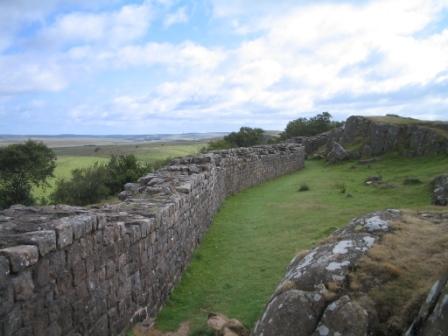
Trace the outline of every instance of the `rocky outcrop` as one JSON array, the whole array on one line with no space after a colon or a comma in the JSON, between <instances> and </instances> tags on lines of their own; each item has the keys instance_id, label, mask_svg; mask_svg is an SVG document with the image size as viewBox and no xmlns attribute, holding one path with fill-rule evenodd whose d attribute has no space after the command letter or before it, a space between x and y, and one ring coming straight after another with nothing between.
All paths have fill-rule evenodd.
<instances>
[{"instance_id":1,"label":"rocky outcrop","mask_svg":"<svg viewBox=\"0 0 448 336\"><path fill-rule=\"evenodd\" d=\"M448 271L446 262L448 257L444 248L447 242L448 216L447 212L421 213L411 213L407 211L387 210L382 212L375 212L352 220L348 226L335 232L331 237L318 246L294 258L288 267L285 275L269 301L260 319L252 332L252 336L338 336L396 335L415 336L445 336L448 329ZM409 259L416 263L433 262L429 273L421 269L416 273L416 266L408 273L398 266L403 253L409 256L409 245L417 251ZM423 234L426 241L419 245L415 240L421 240L423 231L435 234L440 245L435 249L425 250L428 236ZM429 287L440 274L444 275L432 286L425 300L418 291ZM418 283L413 281L418 278L427 280L421 288L413 287ZM402 261L403 268L412 267L408 262ZM388 293L385 297L378 290Z\"/></svg>"},{"instance_id":2,"label":"rocky outcrop","mask_svg":"<svg viewBox=\"0 0 448 336\"><path fill-rule=\"evenodd\" d=\"M417 316L405 335L406 336L441 336L446 335L448 328L448 273L443 278L436 281L429 292Z\"/></svg>"},{"instance_id":3,"label":"rocky outcrop","mask_svg":"<svg viewBox=\"0 0 448 336\"><path fill-rule=\"evenodd\" d=\"M121 335L130 324L157 314L188 264L195 248L200 242L220 204L227 196L270 179L302 168L304 160L303 147L294 143L218 151L213 153L173 160L170 165L143 177L136 183L126 184L120 203L93 208L59 206L33 207L15 206L0 212L0 336L69 335Z\"/></svg>"},{"instance_id":4,"label":"rocky outcrop","mask_svg":"<svg viewBox=\"0 0 448 336\"><path fill-rule=\"evenodd\" d=\"M384 212L377 212L355 219L345 228L336 232L329 241L315 248L305 255L294 258L288 267L286 274L270 300L261 318L257 323L253 332L253 336L294 336L300 329L300 335L367 335L370 316L368 312L370 308L367 300L362 301L345 293L344 289L348 281L347 277L350 270L383 234L391 230L390 221L400 218L400 212L396 210L388 210Z\"/></svg>"},{"instance_id":5,"label":"rocky outcrop","mask_svg":"<svg viewBox=\"0 0 448 336\"><path fill-rule=\"evenodd\" d=\"M350 158L357 159L362 157L367 158L382 155L389 152L396 152L406 156L415 156L439 154L448 154L448 123L438 122L430 122L407 118L402 118L397 116L375 117L352 116L347 119L344 126L315 136L307 137L298 137L288 140L291 142L303 144L307 155L318 154L324 158L333 150L333 143L336 142L346 150Z\"/></svg>"},{"instance_id":6,"label":"rocky outcrop","mask_svg":"<svg viewBox=\"0 0 448 336\"><path fill-rule=\"evenodd\" d=\"M432 190L433 188L432 197L432 203L435 205L446 206L448 203L448 175L443 175L436 177L432 182Z\"/></svg>"}]
</instances>

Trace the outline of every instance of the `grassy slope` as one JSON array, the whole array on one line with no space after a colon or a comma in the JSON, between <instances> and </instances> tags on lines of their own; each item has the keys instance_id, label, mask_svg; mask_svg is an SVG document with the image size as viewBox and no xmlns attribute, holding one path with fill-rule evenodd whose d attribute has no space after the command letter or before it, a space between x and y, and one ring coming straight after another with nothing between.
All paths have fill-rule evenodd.
<instances>
[{"instance_id":1,"label":"grassy slope","mask_svg":"<svg viewBox=\"0 0 448 336\"><path fill-rule=\"evenodd\" d=\"M247 326L252 327L281 277L290 259L300 250L309 248L336 228L346 224L352 217L371 211L386 208L424 208L431 202L427 184L433 176L447 170L448 158L420 158L414 159L390 158L370 165L352 167L352 163L329 167L318 161L307 162L304 170L244 191L227 199L216 216L214 222L201 245L195 253L193 260L157 321L159 328L166 330L175 329L182 320L191 320L196 335L206 335L199 330L205 330L206 311L217 311L242 320ZM380 189L362 184L366 176L381 174L385 180L397 184L396 189ZM401 183L406 176L419 177L425 184L405 186ZM305 192L297 192L298 186L305 181L312 190ZM346 197L337 185L343 183L353 198Z\"/></svg>"},{"instance_id":2,"label":"grassy slope","mask_svg":"<svg viewBox=\"0 0 448 336\"><path fill-rule=\"evenodd\" d=\"M190 142L182 141L177 142L165 143L152 143L136 145L119 145L97 146L101 149L95 153L95 146L85 146L58 148L54 149L58 156L57 165L54 173L55 178L49 179L50 186L45 188L35 188L33 194L37 197L48 196L53 191L55 180L62 178L70 178L72 170L76 168L82 168L90 166L97 162L106 162L111 154L134 154L139 160L147 162L162 160L168 158L188 155L196 153L204 146L203 142L194 141Z\"/></svg>"}]
</instances>

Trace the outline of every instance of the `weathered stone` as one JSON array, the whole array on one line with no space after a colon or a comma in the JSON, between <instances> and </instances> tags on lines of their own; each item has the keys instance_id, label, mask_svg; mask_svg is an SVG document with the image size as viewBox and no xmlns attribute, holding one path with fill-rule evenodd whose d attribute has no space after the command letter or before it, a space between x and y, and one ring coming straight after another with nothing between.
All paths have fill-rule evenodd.
<instances>
[{"instance_id":1,"label":"weathered stone","mask_svg":"<svg viewBox=\"0 0 448 336\"><path fill-rule=\"evenodd\" d=\"M340 143L334 142L331 151L328 153L326 158L329 163L335 163L343 161L348 159L349 158L349 154L348 153Z\"/></svg>"},{"instance_id":2,"label":"weathered stone","mask_svg":"<svg viewBox=\"0 0 448 336\"><path fill-rule=\"evenodd\" d=\"M63 248L72 244L73 238L73 229L72 225L68 222L64 221L61 221L55 228L57 235L57 245L59 248Z\"/></svg>"},{"instance_id":3,"label":"weathered stone","mask_svg":"<svg viewBox=\"0 0 448 336\"><path fill-rule=\"evenodd\" d=\"M32 245L19 245L0 250L0 256L2 255L8 257L11 266L11 270L16 273L34 264L38 261L39 256L37 247Z\"/></svg>"},{"instance_id":4,"label":"weathered stone","mask_svg":"<svg viewBox=\"0 0 448 336\"><path fill-rule=\"evenodd\" d=\"M269 303L262 317L255 327L253 336L290 336L297 335L298 331L305 335L310 335L314 330L325 307L325 301L322 295L317 292L307 292L295 289L291 289L273 298Z\"/></svg>"},{"instance_id":5,"label":"weathered stone","mask_svg":"<svg viewBox=\"0 0 448 336\"><path fill-rule=\"evenodd\" d=\"M20 273L20 274L13 278L13 283L15 299L18 301L23 301L31 298L33 294L34 290L34 284L32 278L31 272L29 271L25 271Z\"/></svg>"},{"instance_id":6,"label":"weathered stone","mask_svg":"<svg viewBox=\"0 0 448 336\"><path fill-rule=\"evenodd\" d=\"M428 294L412 324L406 332L405 336L426 336L441 335L448 330L448 274L447 274L435 282Z\"/></svg>"},{"instance_id":7,"label":"weathered stone","mask_svg":"<svg viewBox=\"0 0 448 336\"><path fill-rule=\"evenodd\" d=\"M4 256L0 256L0 288L2 288L6 286L7 282L7 278L10 273L10 267L9 260Z\"/></svg>"},{"instance_id":8,"label":"weathered stone","mask_svg":"<svg viewBox=\"0 0 448 336\"><path fill-rule=\"evenodd\" d=\"M341 335L354 336L364 336L368 334L368 313L358 304L350 300L349 296L344 296L327 306L323 315L313 335L314 336L320 336L324 335L333 336Z\"/></svg>"},{"instance_id":9,"label":"weathered stone","mask_svg":"<svg viewBox=\"0 0 448 336\"><path fill-rule=\"evenodd\" d=\"M21 235L22 243L27 244L34 244L38 246L40 256L43 256L56 249L56 235L55 231L51 230L42 230L40 231L28 232Z\"/></svg>"},{"instance_id":10,"label":"weathered stone","mask_svg":"<svg viewBox=\"0 0 448 336\"><path fill-rule=\"evenodd\" d=\"M448 175L443 175L436 177L432 182L433 191L432 196L432 203L435 205L445 206L448 205Z\"/></svg>"}]
</instances>

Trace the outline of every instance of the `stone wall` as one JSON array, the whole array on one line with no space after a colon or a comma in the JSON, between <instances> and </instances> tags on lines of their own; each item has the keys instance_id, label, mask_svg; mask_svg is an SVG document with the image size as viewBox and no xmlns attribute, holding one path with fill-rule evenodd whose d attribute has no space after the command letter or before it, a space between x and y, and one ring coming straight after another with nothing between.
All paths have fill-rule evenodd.
<instances>
[{"instance_id":1,"label":"stone wall","mask_svg":"<svg viewBox=\"0 0 448 336\"><path fill-rule=\"evenodd\" d=\"M137 183L128 183L120 196L122 202L89 209L62 205L42 207L14 206L0 213L0 335L122 335L131 323L157 314L191 259L192 254L211 222L213 216L226 197L243 189L303 168L304 148L296 144L281 144L220 151L203 155L174 160L170 165L141 178Z\"/></svg>"}]
</instances>

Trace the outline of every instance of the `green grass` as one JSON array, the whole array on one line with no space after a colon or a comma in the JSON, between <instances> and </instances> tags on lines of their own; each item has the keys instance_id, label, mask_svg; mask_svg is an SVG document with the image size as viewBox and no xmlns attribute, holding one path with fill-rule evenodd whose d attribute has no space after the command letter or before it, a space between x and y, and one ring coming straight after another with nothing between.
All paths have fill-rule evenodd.
<instances>
[{"instance_id":1,"label":"green grass","mask_svg":"<svg viewBox=\"0 0 448 336\"><path fill-rule=\"evenodd\" d=\"M281 278L289 261L299 250L308 249L337 228L343 226L352 218L367 212L387 208L427 208L430 201L428 183L434 175L447 171L448 158L420 158L414 159L390 157L367 166L346 163L335 166L326 166L322 161L307 161L305 169L252 188L226 199L199 248L195 252L193 260L156 321L157 325L161 330L175 330L183 320L191 320L194 335L205 335L207 311L219 312L240 320L249 327L253 327L268 299ZM366 177L371 175L382 175L384 180L397 186L393 189L382 189L362 184ZM403 185L403 181L408 175L418 178L424 182L418 185ZM311 189L306 192L297 192L300 183L306 183ZM347 193L341 193L341 184L345 187ZM345 197L348 192L353 197Z\"/></svg>"},{"instance_id":2,"label":"green grass","mask_svg":"<svg viewBox=\"0 0 448 336\"><path fill-rule=\"evenodd\" d=\"M195 154L206 144L200 141L174 141L165 143L161 142L126 145L111 145L89 146L79 146L56 148L54 149L58 158L56 167L54 173L55 177L48 180L49 186L47 187L33 188L33 194L36 198L47 197L51 194L54 189L56 180L61 178L68 179L71 177L71 170L78 168L84 168L92 165L96 162L106 162L112 154L118 155L129 154L134 154L140 161L147 162L152 162L169 158Z\"/></svg>"}]
</instances>

